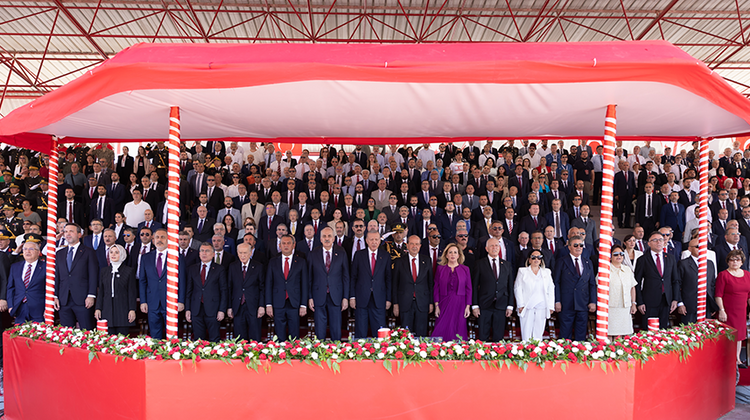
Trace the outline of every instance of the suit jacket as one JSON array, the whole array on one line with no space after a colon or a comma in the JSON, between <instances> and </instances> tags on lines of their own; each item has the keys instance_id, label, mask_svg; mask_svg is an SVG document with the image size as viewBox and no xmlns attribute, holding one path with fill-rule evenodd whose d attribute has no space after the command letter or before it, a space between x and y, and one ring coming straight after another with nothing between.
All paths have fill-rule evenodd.
<instances>
[{"instance_id":1,"label":"suit jacket","mask_svg":"<svg viewBox=\"0 0 750 420\"><path fill-rule=\"evenodd\" d=\"M416 265L418 265L416 282L413 278L411 262L411 256L407 253L403 256L395 260L393 270L393 305L400 304L400 311L405 312L410 310L413 303L416 298L416 304L420 311L427 312L429 309L429 305L434 303L434 275L432 271L432 263L429 256L422 254L417 255Z\"/></svg>"},{"instance_id":2,"label":"suit jacket","mask_svg":"<svg viewBox=\"0 0 750 420\"><path fill-rule=\"evenodd\" d=\"M30 319L37 322L43 322L44 320L46 277L46 262L39 259L32 274L28 288L24 285L23 279L24 275L23 271L25 260L21 260L11 265L7 256L4 252L0 258L4 261L0 265L0 277L5 279L5 284L7 284L7 304L10 309L10 316L15 317L18 309L24 298L26 297L29 311Z\"/></svg>"},{"instance_id":3,"label":"suit jacket","mask_svg":"<svg viewBox=\"0 0 750 420\"><path fill-rule=\"evenodd\" d=\"M592 303L596 303L597 295L597 285L591 260L581 255L580 260L582 273L579 275L571 256L569 254L562 257L557 261L553 277L555 285L555 302L560 302L564 311L588 311L588 304Z\"/></svg>"},{"instance_id":4,"label":"suit jacket","mask_svg":"<svg viewBox=\"0 0 750 420\"><path fill-rule=\"evenodd\" d=\"M389 206L389 198L392 193L392 191L386 189L383 193L383 199L379 201L380 191L376 188L369 196L375 200L375 208L382 211L383 208Z\"/></svg>"},{"instance_id":5,"label":"suit jacket","mask_svg":"<svg viewBox=\"0 0 750 420\"><path fill-rule=\"evenodd\" d=\"M510 306L514 306L514 289L515 271L512 267L512 264L502 259L498 259L498 274L497 278L492 268L490 257L485 257L476 262L475 268L472 272L472 306L477 306L481 309L493 309L504 310Z\"/></svg>"},{"instance_id":6,"label":"suit jacket","mask_svg":"<svg viewBox=\"0 0 750 420\"><path fill-rule=\"evenodd\" d=\"M595 242L599 240L599 236L597 227L595 221L590 217L587 218L587 222L584 223L583 217L580 217L571 221L571 227L583 228L586 233L585 242L587 246L594 247Z\"/></svg>"},{"instance_id":7,"label":"suit jacket","mask_svg":"<svg viewBox=\"0 0 750 420\"><path fill-rule=\"evenodd\" d=\"M390 256L384 249L380 248L376 251L376 261L374 275L371 269L370 252L368 247L356 253L352 262L350 280L351 281L350 290L351 298L355 298L361 307L367 305L372 295L375 308L381 309L385 308L385 302L392 302L392 265Z\"/></svg>"},{"instance_id":8,"label":"suit jacket","mask_svg":"<svg viewBox=\"0 0 750 420\"><path fill-rule=\"evenodd\" d=\"M272 306L275 308L283 308L288 294L289 303L295 308L307 305L309 297L309 277L307 264L305 260L301 257L294 255L290 256L290 266L288 276L285 280L283 269L283 253L270 259L267 268L266 273L265 296L266 306Z\"/></svg>"},{"instance_id":9,"label":"suit jacket","mask_svg":"<svg viewBox=\"0 0 750 420\"><path fill-rule=\"evenodd\" d=\"M225 267L212 263L207 271L205 285L203 285L201 278L202 263L200 262L187 269L186 277L185 307L185 311L194 311L196 316L202 303L204 306L205 315L211 317L216 316L218 312L226 312L228 306L229 292Z\"/></svg>"},{"instance_id":10,"label":"suit jacket","mask_svg":"<svg viewBox=\"0 0 750 420\"><path fill-rule=\"evenodd\" d=\"M140 303L147 303L149 307L149 311L157 311L161 310L166 311L167 306L167 266L166 261L163 262L162 276L157 275L157 267L156 265L157 253L154 247L152 251L142 256L141 259L140 272L138 276ZM184 283L181 282L183 276L179 276L178 302L184 303ZM137 259L132 269L135 270L137 265ZM167 254L165 253L165 260Z\"/></svg>"},{"instance_id":11,"label":"suit jacket","mask_svg":"<svg viewBox=\"0 0 750 420\"><path fill-rule=\"evenodd\" d=\"M715 246L716 257L717 265L718 272L724 271L729 267L726 261L726 257L731 250L729 245L724 238L720 237ZM741 267L743 270L747 270L750 263L748 260L748 249L746 243L744 245L741 240L737 245L743 252L746 258L744 262Z\"/></svg>"},{"instance_id":12,"label":"suit jacket","mask_svg":"<svg viewBox=\"0 0 750 420\"><path fill-rule=\"evenodd\" d=\"M568 206L569 206L569 202L567 198L567 194L561 189L558 189L558 196L561 202L562 208L563 211L567 210ZM546 193L547 203L549 203L549 207L551 210L551 206L552 202L555 198L553 192L552 193L551 191Z\"/></svg>"},{"instance_id":13,"label":"suit jacket","mask_svg":"<svg viewBox=\"0 0 750 420\"><path fill-rule=\"evenodd\" d=\"M641 257L637 259L635 270L635 280L639 283L636 287L636 301L638 306L645 304L648 307L657 307L661 301L662 292L666 297L668 306L674 300L678 300L679 296L679 270L674 256L668 253L662 253L663 259L662 276L660 276L655 262L650 249L647 249Z\"/></svg>"},{"instance_id":14,"label":"suit jacket","mask_svg":"<svg viewBox=\"0 0 750 420\"><path fill-rule=\"evenodd\" d=\"M709 206L711 211L713 220L717 220L719 219L718 215L718 211L722 208L721 203L718 199L714 199L710 206ZM725 203L725 207L728 211L728 218L731 219L735 212L734 206L732 202L726 199Z\"/></svg>"},{"instance_id":15,"label":"suit jacket","mask_svg":"<svg viewBox=\"0 0 750 420\"><path fill-rule=\"evenodd\" d=\"M252 204L248 202L242 206L241 213L241 219L244 226L244 220L249 217L253 219L257 224L261 218L265 215L265 206L261 202L257 202L255 206L255 212L252 208Z\"/></svg>"},{"instance_id":16,"label":"suit jacket","mask_svg":"<svg viewBox=\"0 0 750 420\"><path fill-rule=\"evenodd\" d=\"M156 209L161 201L165 201L164 192L164 188L160 185L157 184L155 188L152 183L152 186L148 189L144 189L143 196L143 201L147 202L151 207L151 209ZM212 204L209 200L209 205ZM223 202L222 204L219 206L223 206Z\"/></svg>"},{"instance_id":17,"label":"suit jacket","mask_svg":"<svg viewBox=\"0 0 750 420\"><path fill-rule=\"evenodd\" d=\"M636 202L635 222L643 227L646 220L646 206L647 202L645 192L644 194L639 195ZM652 221L654 224L660 220L660 213L663 201L656 193L652 193L651 199L652 201ZM647 236L650 233L646 233Z\"/></svg>"},{"instance_id":18,"label":"suit jacket","mask_svg":"<svg viewBox=\"0 0 750 420\"><path fill-rule=\"evenodd\" d=\"M97 289L99 277L99 268L97 258L93 249L86 247L80 241L74 256L73 261L70 271L67 266L67 260L68 248L64 248L56 252L56 261L59 262L56 267L55 274L55 294L58 298L61 305L67 305L69 296L74 304L79 306L83 306L88 295L97 296Z\"/></svg>"},{"instance_id":19,"label":"suit jacket","mask_svg":"<svg viewBox=\"0 0 750 420\"><path fill-rule=\"evenodd\" d=\"M83 205L81 203L74 199L73 204L73 221L69 220L67 222L74 222L80 225L85 225L86 221L84 217ZM65 217L67 220L67 216L68 206L67 201L64 196L61 196L61 201L58 202L58 211L57 213L58 217Z\"/></svg>"},{"instance_id":20,"label":"suit jacket","mask_svg":"<svg viewBox=\"0 0 750 420\"><path fill-rule=\"evenodd\" d=\"M569 215L561 209L559 217L560 219L560 229L562 237L566 239L568 231L570 228L570 222ZM554 225L555 217L554 212L551 211L544 216L547 222L547 226L552 226L554 229Z\"/></svg>"},{"instance_id":21,"label":"suit jacket","mask_svg":"<svg viewBox=\"0 0 750 420\"><path fill-rule=\"evenodd\" d=\"M308 256L307 261L309 276L309 291L308 296L313 300L316 307L324 306L326 303L327 294L329 294L333 303L337 307L341 305L342 300L350 296L350 291L349 264L346 252L343 247L333 245L331 252L331 259L330 270L326 272L325 259L325 251L322 246L318 246L313 249Z\"/></svg>"},{"instance_id":22,"label":"suit jacket","mask_svg":"<svg viewBox=\"0 0 750 420\"><path fill-rule=\"evenodd\" d=\"M134 158L128 155L120 155L117 160L115 171L120 175L120 180L128 180L131 173L133 173L134 167ZM123 166L122 161L125 160L125 164Z\"/></svg>"},{"instance_id":23,"label":"suit jacket","mask_svg":"<svg viewBox=\"0 0 750 420\"><path fill-rule=\"evenodd\" d=\"M683 303L689 313L693 313L697 312L698 300L698 267L691 255L687 258L683 259L678 262L679 275L678 279L679 291L677 300ZM713 262L707 259L707 310L709 314L718 310L714 295L716 279Z\"/></svg>"},{"instance_id":24,"label":"suit jacket","mask_svg":"<svg viewBox=\"0 0 750 420\"><path fill-rule=\"evenodd\" d=\"M210 239L213 235L213 226L216 220L207 216L203 224L201 232L198 230L199 220L196 215L191 222L192 227L194 232L194 239L199 242L203 242L210 241Z\"/></svg>"},{"instance_id":25,"label":"suit jacket","mask_svg":"<svg viewBox=\"0 0 750 420\"><path fill-rule=\"evenodd\" d=\"M615 174L614 181L614 196L617 200L631 202L635 198L636 192L636 188L635 175L632 171L628 171L628 178L626 183L625 172L620 171Z\"/></svg>"},{"instance_id":26,"label":"suit jacket","mask_svg":"<svg viewBox=\"0 0 750 420\"><path fill-rule=\"evenodd\" d=\"M321 245L318 234L312 238L312 249L308 244L306 238L299 239L295 247L295 253L301 256L307 260L309 260L308 256L313 250Z\"/></svg>"},{"instance_id":27,"label":"suit jacket","mask_svg":"<svg viewBox=\"0 0 750 420\"><path fill-rule=\"evenodd\" d=\"M120 182L116 184L110 184L106 186L107 193L107 197L111 199L114 207L114 213L122 212L124 208L128 194L126 187Z\"/></svg>"},{"instance_id":28,"label":"suit jacket","mask_svg":"<svg viewBox=\"0 0 750 420\"><path fill-rule=\"evenodd\" d=\"M115 276L114 282L112 282L112 266L106 266L101 269L99 284L99 297L96 301L96 309L102 311L101 318L108 320L110 326L126 326L131 324L128 320L128 312L137 310L138 286L134 273L134 269L122 263ZM112 297L113 290L114 285L114 297Z\"/></svg>"},{"instance_id":29,"label":"suit jacket","mask_svg":"<svg viewBox=\"0 0 750 420\"><path fill-rule=\"evenodd\" d=\"M262 263L250 258L244 278L242 274L242 262L237 260L230 264L227 270L228 283L230 300L229 305L232 309L234 314L239 313L243 295L244 295L248 310L255 312L259 307L264 307L265 297L264 293L265 289L265 271Z\"/></svg>"},{"instance_id":30,"label":"suit jacket","mask_svg":"<svg viewBox=\"0 0 750 420\"><path fill-rule=\"evenodd\" d=\"M548 224L547 220L542 216L537 216L537 224L535 225L531 215L528 215L523 218L519 224L519 232L527 232L530 236L532 232L538 231L542 232Z\"/></svg>"},{"instance_id":31,"label":"suit jacket","mask_svg":"<svg viewBox=\"0 0 750 420\"><path fill-rule=\"evenodd\" d=\"M508 188L514 186L518 188L518 194L522 197L527 197L529 192L531 191L531 182L528 177L528 175L522 175L522 182L520 186L519 185L518 177L514 174L508 175Z\"/></svg>"},{"instance_id":32,"label":"suit jacket","mask_svg":"<svg viewBox=\"0 0 750 420\"><path fill-rule=\"evenodd\" d=\"M675 231L681 233L685 230L685 208L678 203L676 204L678 209L677 214L674 211L672 203L662 206L660 213L660 227L669 226ZM678 238L682 236L674 235Z\"/></svg>"}]
</instances>

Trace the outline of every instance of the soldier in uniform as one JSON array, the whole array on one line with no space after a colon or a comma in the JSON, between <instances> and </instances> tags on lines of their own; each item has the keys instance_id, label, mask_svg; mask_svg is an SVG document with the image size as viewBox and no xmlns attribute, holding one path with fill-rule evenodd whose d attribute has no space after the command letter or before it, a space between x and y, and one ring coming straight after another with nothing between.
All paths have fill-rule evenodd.
<instances>
[{"instance_id":1,"label":"soldier in uniform","mask_svg":"<svg viewBox=\"0 0 750 420\"><path fill-rule=\"evenodd\" d=\"M15 239L16 236L23 233L23 223L22 219L16 216L16 212L14 206L7 204L2 208L4 216L0 223L0 227L4 228L9 233L10 239Z\"/></svg>"},{"instance_id":2,"label":"soldier in uniform","mask_svg":"<svg viewBox=\"0 0 750 420\"><path fill-rule=\"evenodd\" d=\"M39 166L29 166L29 176L22 180L25 187L26 195L33 203L35 198L35 197L39 191L39 183L43 179L39 174Z\"/></svg>"},{"instance_id":3,"label":"soldier in uniform","mask_svg":"<svg viewBox=\"0 0 750 420\"><path fill-rule=\"evenodd\" d=\"M392 229L391 235L385 240L386 249L391 257L392 261L392 265L395 265L396 260L406 255L407 251L405 244L404 231L405 233L405 227L400 223L395 225Z\"/></svg>"},{"instance_id":4,"label":"soldier in uniform","mask_svg":"<svg viewBox=\"0 0 750 420\"><path fill-rule=\"evenodd\" d=\"M158 141L155 148L151 149L148 155L149 159L151 159L152 164L156 167L156 171L160 179L167 180L167 171L169 158L169 154L168 150L165 146L163 141Z\"/></svg>"},{"instance_id":5,"label":"soldier in uniform","mask_svg":"<svg viewBox=\"0 0 750 420\"><path fill-rule=\"evenodd\" d=\"M22 210L22 203L25 198L25 196L19 192L20 188L15 182L9 185L9 193L6 199L6 203L14 207L16 213L20 213Z\"/></svg>"},{"instance_id":6,"label":"soldier in uniform","mask_svg":"<svg viewBox=\"0 0 750 420\"><path fill-rule=\"evenodd\" d=\"M41 179L39 185L39 189L35 199L32 203L33 203L36 211L40 216L42 220L42 232L46 232L47 223L48 207L48 202L49 198L48 195L49 185L45 179Z\"/></svg>"}]
</instances>

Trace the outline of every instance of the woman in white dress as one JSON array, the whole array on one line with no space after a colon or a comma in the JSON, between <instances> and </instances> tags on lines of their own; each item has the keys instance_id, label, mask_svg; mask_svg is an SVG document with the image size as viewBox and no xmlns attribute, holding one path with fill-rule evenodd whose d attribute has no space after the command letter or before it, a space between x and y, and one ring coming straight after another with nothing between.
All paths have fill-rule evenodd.
<instances>
[{"instance_id":1,"label":"woman in white dress","mask_svg":"<svg viewBox=\"0 0 750 420\"><path fill-rule=\"evenodd\" d=\"M633 235L630 234L625 237L623 242L625 254L626 254L623 263L627 266L634 272L636 263L638 259L644 254L636 248L636 243L637 241Z\"/></svg>"},{"instance_id":2,"label":"woman in white dress","mask_svg":"<svg viewBox=\"0 0 750 420\"><path fill-rule=\"evenodd\" d=\"M521 333L523 342L532 339L542 340L546 321L554 311L555 291L551 271L544 266L543 254L538 250L533 250L526 261L526 267L519 268L514 287L515 296L521 325Z\"/></svg>"},{"instance_id":3,"label":"woman in white dress","mask_svg":"<svg viewBox=\"0 0 750 420\"><path fill-rule=\"evenodd\" d=\"M615 336L633 334L633 327L632 316L636 311L636 293L635 288L637 284L633 272L627 265L623 263L626 257L625 251L619 244L612 247L611 269L610 271L608 336L611 338Z\"/></svg>"}]
</instances>

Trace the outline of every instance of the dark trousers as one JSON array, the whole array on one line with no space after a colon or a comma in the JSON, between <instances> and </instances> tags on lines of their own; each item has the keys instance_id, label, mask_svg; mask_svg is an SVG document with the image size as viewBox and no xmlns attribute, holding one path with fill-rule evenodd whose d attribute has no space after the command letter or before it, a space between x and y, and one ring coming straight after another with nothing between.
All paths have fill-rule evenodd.
<instances>
[{"instance_id":1,"label":"dark trousers","mask_svg":"<svg viewBox=\"0 0 750 420\"><path fill-rule=\"evenodd\" d=\"M682 316L680 321L683 325L691 323L697 323L697 311L692 311L688 310L686 314L687 315ZM707 319L709 314L707 312Z\"/></svg>"},{"instance_id":2,"label":"dark trousers","mask_svg":"<svg viewBox=\"0 0 750 420\"><path fill-rule=\"evenodd\" d=\"M250 309L246 303L241 305L238 311L234 316L233 322L235 335L242 339L250 341L251 340L260 341L261 337L261 328L260 319L257 318L257 308Z\"/></svg>"},{"instance_id":3,"label":"dark trousers","mask_svg":"<svg viewBox=\"0 0 750 420\"><path fill-rule=\"evenodd\" d=\"M660 303L656 306L650 306L646 305L645 322L642 322L643 326L642 327L643 330L648 330L648 318L657 317L659 318L660 329L664 329L669 328L669 315L670 303L668 303L664 294L662 293Z\"/></svg>"},{"instance_id":4,"label":"dark trousers","mask_svg":"<svg viewBox=\"0 0 750 420\"><path fill-rule=\"evenodd\" d=\"M35 314L30 313L27 302L23 302L18 305L15 314L15 318L14 323L18 325L22 324L28 321L39 322L39 323L44 322L44 315L43 308L39 313ZM1 321L0 323L0 334L4 329Z\"/></svg>"},{"instance_id":5,"label":"dark trousers","mask_svg":"<svg viewBox=\"0 0 750 420\"><path fill-rule=\"evenodd\" d=\"M645 236L643 240L648 241L647 237L650 235L650 232L654 232L656 228L655 226L656 222L655 217L650 217L652 218L645 218L643 219L643 223L640 225L644 228ZM647 249L644 251L648 251Z\"/></svg>"},{"instance_id":6,"label":"dark trousers","mask_svg":"<svg viewBox=\"0 0 750 420\"><path fill-rule=\"evenodd\" d=\"M315 329L316 335L318 339L323 340L326 338L326 328L330 328L331 339L334 341L341 341L341 323L342 321L341 306L335 305L328 292L326 295L326 301L324 305L316 305L314 313Z\"/></svg>"},{"instance_id":7,"label":"dark trousers","mask_svg":"<svg viewBox=\"0 0 750 420\"><path fill-rule=\"evenodd\" d=\"M417 304L416 298L413 298L409 309L400 313L401 326L412 331L415 336L427 336L429 315L428 310L420 310Z\"/></svg>"},{"instance_id":8,"label":"dark trousers","mask_svg":"<svg viewBox=\"0 0 750 420\"><path fill-rule=\"evenodd\" d=\"M603 180L603 172L594 172L595 176L593 188L592 200L594 205L599 205L601 201L602 188Z\"/></svg>"},{"instance_id":9,"label":"dark trousers","mask_svg":"<svg viewBox=\"0 0 750 420\"><path fill-rule=\"evenodd\" d=\"M93 330L94 326L94 319L93 317L94 307L88 309L83 305L76 305L73 301L72 296L69 295L66 304L60 306L59 314L60 324L66 327L75 327L77 321L80 328L86 330Z\"/></svg>"},{"instance_id":10,"label":"dark trousers","mask_svg":"<svg viewBox=\"0 0 750 420\"><path fill-rule=\"evenodd\" d=\"M117 335L119 334L127 336L129 333L130 328L129 326L119 327L115 327L112 326L108 327L108 334L111 335Z\"/></svg>"},{"instance_id":11,"label":"dark trousers","mask_svg":"<svg viewBox=\"0 0 750 420\"><path fill-rule=\"evenodd\" d=\"M632 200L628 197L618 198L616 202L615 216L618 221L618 227L622 228L629 227L630 223L630 216L632 212Z\"/></svg>"},{"instance_id":12,"label":"dark trousers","mask_svg":"<svg viewBox=\"0 0 750 420\"><path fill-rule=\"evenodd\" d=\"M147 313L148 318L149 330L150 336L155 339L165 339L166 312L163 308L149 308L148 315Z\"/></svg>"},{"instance_id":13,"label":"dark trousers","mask_svg":"<svg viewBox=\"0 0 750 420\"><path fill-rule=\"evenodd\" d=\"M363 302L356 302L355 319L355 338L368 338L368 326L369 326L373 336L376 336L378 329L386 326L385 308L376 308L373 296L371 294L367 303L362 305Z\"/></svg>"},{"instance_id":14,"label":"dark trousers","mask_svg":"<svg viewBox=\"0 0 750 420\"><path fill-rule=\"evenodd\" d=\"M493 342L498 342L504 339L505 328L506 324L506 309L489 308L491 309L481 309L478 321L479 325L478 339L482 341L490 341L490 331L492 331L491 340Z\"/></svg>"},{"instance_id":15,"label":"dark trousers","mask_svg":"<svg viewBox=\"0 0 750 420\"><path fill-rule=\"evenodd\" d=\"M207 340L213 342L219 341L219 322L216 317L216 315L208 316L205 311L204 305L201 303L198 313L192 314L193 334L193 338Z\"/></svg>"},{"instance_id":16,"label":"dark trousers","mask_svg":"<svg viewBox=\"0 0 750 420\"><path fill-rule=\"evenodd\" d=\"M577 341L585 341L586 339L588 326L588 311L563 310L559 313L560 329L561 338L565 339L569 339Z\"/></svg>"},{"instance_id":17,"label":"dark trousers","mask_svg":"<svg viewBox=\"0 0 750 420\"><path fill-rule=\"evenodd\" d=\"M274 307L275 334L277 335L280 340L287 340L288 337L295 338L299 337L300 327L299 309L293 307L288 299L286 299L284 307Z\"/></svg>"}]
</instances>

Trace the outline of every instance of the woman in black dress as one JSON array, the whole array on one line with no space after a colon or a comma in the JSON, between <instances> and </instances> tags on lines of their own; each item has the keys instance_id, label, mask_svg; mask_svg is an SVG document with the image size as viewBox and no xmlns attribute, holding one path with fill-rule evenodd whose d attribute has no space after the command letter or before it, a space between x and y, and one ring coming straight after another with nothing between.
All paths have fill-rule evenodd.
<instances>
[{"instance_id":1,"label":"woman in black dress","mask_svg":"<svg viewBox=\"0 0 750 420\"><path fill-rule=\"evenodd\" d=\"M99 297L96 301L95 319L104 319L108 320L108 332L113 335L118 334L128 335L131 326L135 325L138 291L138 287L134 273L134 269L123 264L126 258L126 250L120 245L113 245L109 251L110 265L101 269L98 289Z\"/></svg>"}]
</instances>

